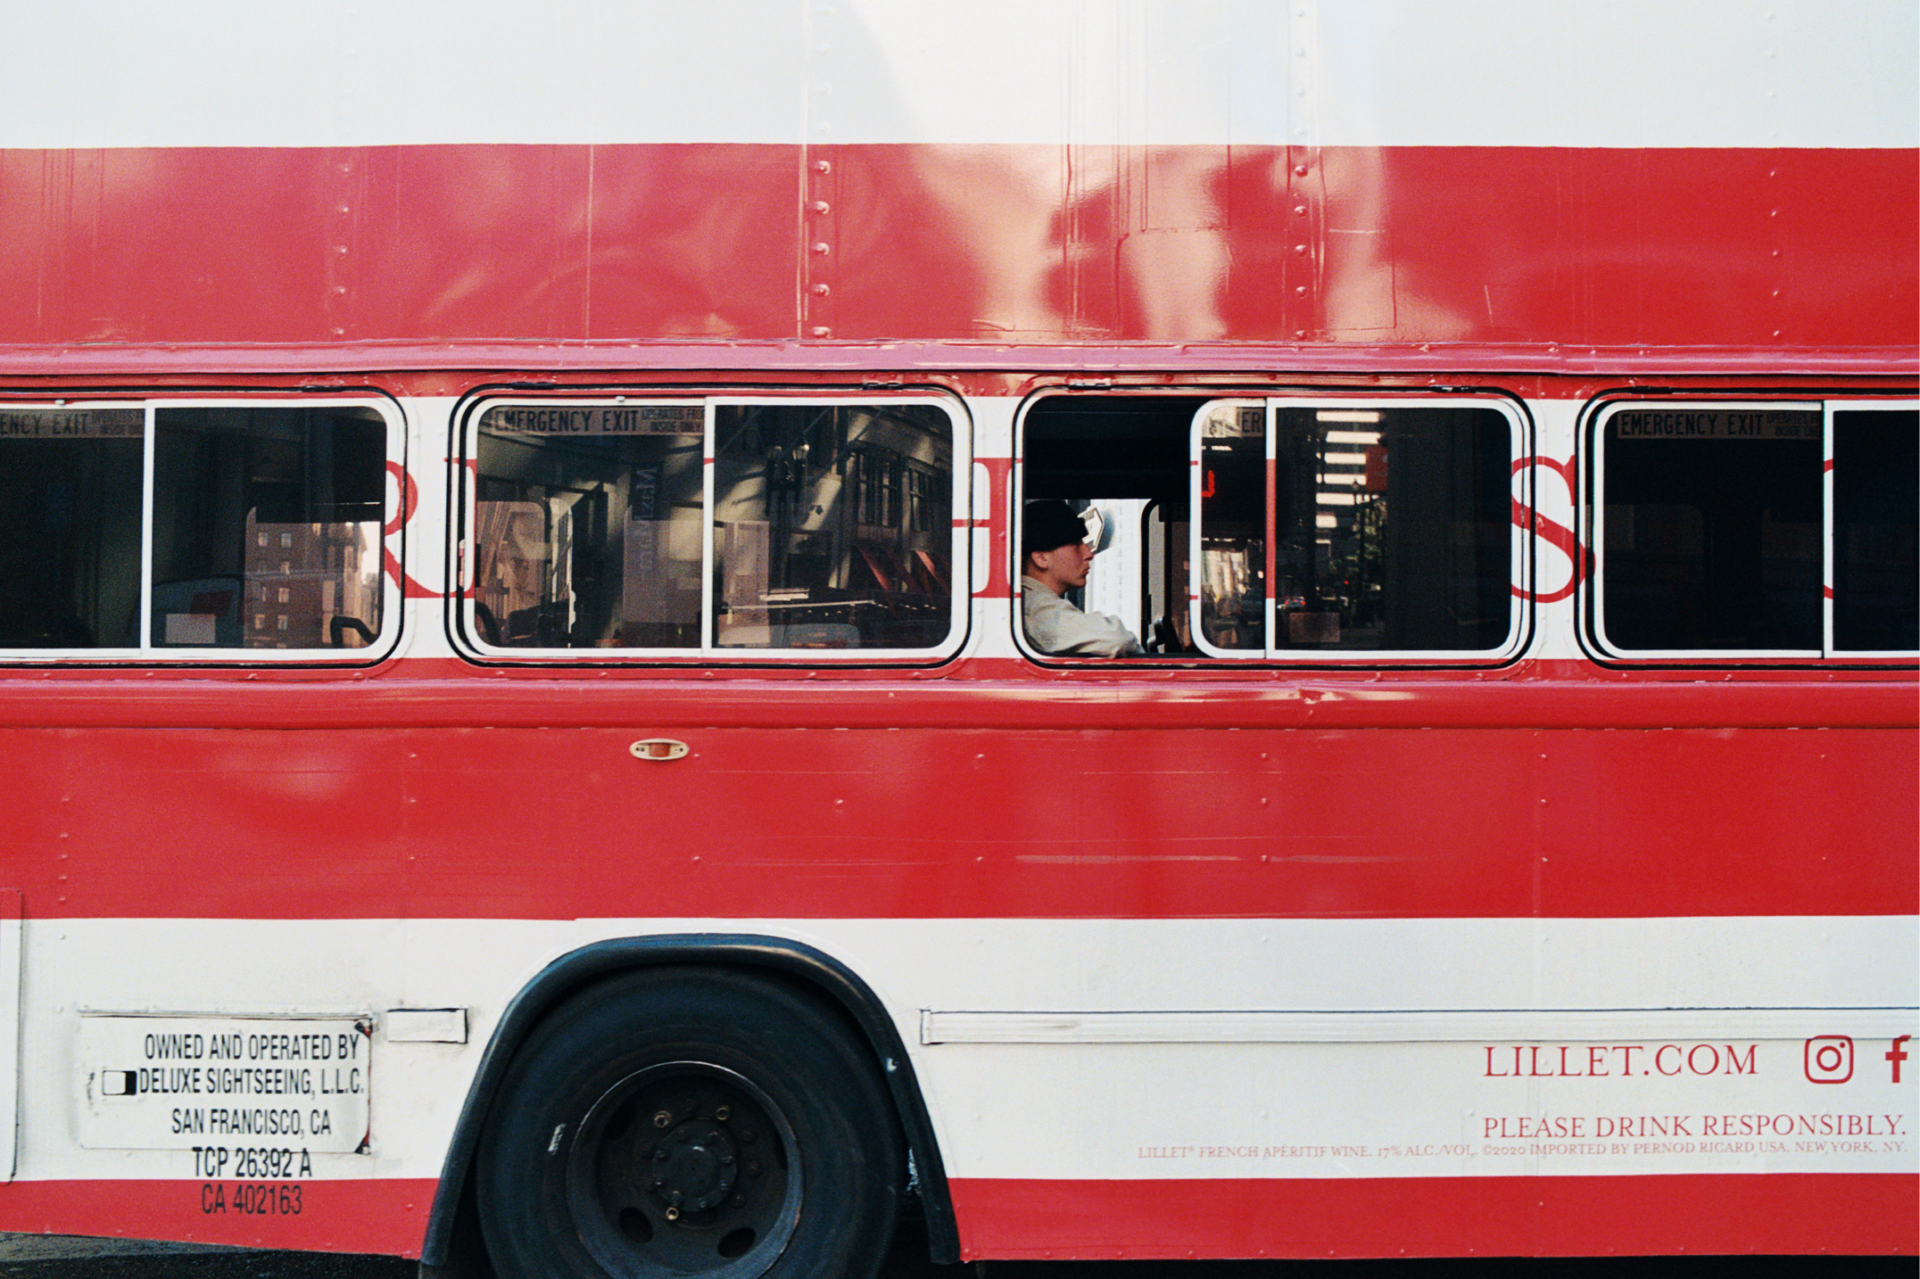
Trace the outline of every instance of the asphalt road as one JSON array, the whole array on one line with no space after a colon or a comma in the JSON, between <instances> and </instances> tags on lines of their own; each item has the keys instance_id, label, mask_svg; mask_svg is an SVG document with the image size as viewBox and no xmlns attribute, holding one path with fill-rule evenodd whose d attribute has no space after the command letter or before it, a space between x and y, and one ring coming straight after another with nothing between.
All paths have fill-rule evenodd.
<instances>
[{"instance_id":1,"label":"asphalt road","mask_svg":"<svg viewBox=\"0 0 1920 1279\"><path fill-rule=\"evenodd\" d=\"M1574 1260L1474 1259L1440 1261L995 1263L984 1266L931 1266L915 1253L915 1240L906 1239L884 1273L886 1279L1164 1279L1886 1279L1913 1279L1916 1271L1912 1258L1695 1258ZM37 1236L0 1234L0 1279L417 1279L414 1262L391 1258L260 1251Z\"/></svg>"}]
</instances>

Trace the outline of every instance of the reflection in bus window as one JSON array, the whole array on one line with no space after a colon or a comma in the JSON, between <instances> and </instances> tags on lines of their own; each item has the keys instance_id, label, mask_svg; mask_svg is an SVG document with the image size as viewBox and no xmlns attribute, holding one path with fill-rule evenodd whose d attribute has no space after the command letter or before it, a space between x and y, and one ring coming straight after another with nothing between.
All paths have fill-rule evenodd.
<instances>
[{"instance_id":1,"label":"reflection in bus window","mask_svg":"<svg viewBox=\"0 0 1920 1279\"><path fill-rule=\"evenodd\" d=\"M494 647L654 649L933 649L953 631L952 421L942 409L927 404L721 403L713 405L712 507L707 508L703 452L708 404L693 401L611 405L494 405L480 416L477 446L475 623L480 641Z\"/></svg>"},{"instance_id":2,"label":"reflection in bus window","mask_svg":"<svg viewBox=\"0 0 1920 1279\"><path fill-rule=\"evenodd\" d=\"M476 616L482 640L494 646L553 648L578 647L698 648L700 641L703 405L686 403L620 407L550 408L499 405L481 418L476 518Z\"/></svg>"},{"instance_id":3,"label":"reflection in bus window","mask_svg":"<svg viewBox=\"0 0 1920 1279\"><path fill-rule=\"evenodd\" d=\"M1354 406L1275 403L1269 423L1264 406L1228 402L1208 408L1199 430L1199 627L1206 645L1218 651L1447 653L1495 651L1510 641L1517 620L1511 590L1514 548L1509 493L1514 437L1509 417L1492 407L1460 405ZM1271 632L1266 616L1269 590L1273 602Z\"/></svg>"},{"instance_id":4,"label":"reflection in bus window","mask_svg":"<svg viewBox=\"0 0 1920 1279\"><path fill-rule=\"evenodd\" d=\"M762 404L719 408L716 415L715 516L716 643L727 648L932 648L945 639L951 624L951 450L948 420L941 410L928 405L876 406Z\"/></svg>"},{"instance_id":5,"label":"reflection in bus window","mask_svg":"<svg viewBox=\"0 0 1920 1279\"><path fill-rule=\"evenodd\" d=\"M1261 652L1266 647L1265 628L1267 507L1265 445L1267 411L1261 405L1223 406L1208 415L1203 439L1201 489L1200 619L1202 636L1213 648Z\"/></svg>"},{"instance_id":6,"label":"reflection in bus window","mask_svg":"<svg viewBox=\"0 0 1920 1279\"><path fill-rule=\"evenodd\" d=\"M284 408L240 405L158 409L155 414L154 497L151 642L153 646L296 649L365 646L378 634L381 622L386 423L375 410L359 407Z\"/></svg>"},{"instance_id":7,"label":"reflection in bus window","mask_svg":"<svg viewBox=\"0 0 1920 1279\"><path fill-rule=\"evenodd\" d=\"M52 650L190 648L300 649L365 647L381 632L383 605L382 550L387 452L387 423L374 408L339 405L283 407L237 403L155 408L152 482L143 476L147 412L145 406L0 411L0 649ZM141 568L144 512L151 510L152 571L143 588Z\"/></svg>"}]
</instances>

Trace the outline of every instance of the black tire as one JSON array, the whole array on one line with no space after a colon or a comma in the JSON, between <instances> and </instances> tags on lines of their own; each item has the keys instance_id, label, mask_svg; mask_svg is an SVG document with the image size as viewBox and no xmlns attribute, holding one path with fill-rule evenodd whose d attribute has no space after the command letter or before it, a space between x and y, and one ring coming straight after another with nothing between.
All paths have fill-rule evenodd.
<instances>
[{"instance_id":1,"label":"black tire","mask_svg":"<svg viewBox=\"0 0 1920 1279\"><path fill-rule=\"evenodd\" d=\"M717 1279L804 1279L873 1276L885 1260L904 1180L902 1139L872 1058L831 1008L799 990L728 969L662 968L621 975L574 996L548 1016L515 1054L478 1150L477 1188L482 1230L501 1279L647 1279L694 1275Z\"/></svg>"}]
</instances>

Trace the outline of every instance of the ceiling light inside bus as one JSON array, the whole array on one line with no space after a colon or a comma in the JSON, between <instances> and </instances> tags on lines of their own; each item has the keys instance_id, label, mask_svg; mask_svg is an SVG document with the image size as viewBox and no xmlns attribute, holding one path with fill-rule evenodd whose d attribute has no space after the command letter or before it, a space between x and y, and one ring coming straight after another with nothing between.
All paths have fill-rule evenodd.
<instances>
[{"instance_id":1,"label":"ceiling light inside bus","mask_svg":"<svg viewBox=\"0 0 1920 1279\"><path fill-rule=\"evenodd\" d=\"M1323 422L1358 423L1377 424L1381 419L1379 411L1373 410L1343 409L1323 409L1316 411L1316 421Z\"/></svg>"}]
</instances>

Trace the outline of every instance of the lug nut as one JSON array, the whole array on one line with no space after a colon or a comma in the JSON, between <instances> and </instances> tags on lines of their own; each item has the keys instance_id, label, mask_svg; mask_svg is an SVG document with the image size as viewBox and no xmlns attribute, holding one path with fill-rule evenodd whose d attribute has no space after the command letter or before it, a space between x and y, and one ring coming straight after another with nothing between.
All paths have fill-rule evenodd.
<instances>
[{"instance_id":1,"label":"lug nut","mask_svg":"<svg viewBox=\"0 0 1920 1279\"><path fill-rule=\"evenodd\" d=\"M674 1120L671 1112L663 1109L657 1112L653 1117L653 1123L655 1127L664 1129L670 1126Z\"/></svg>"}]
</instances>

